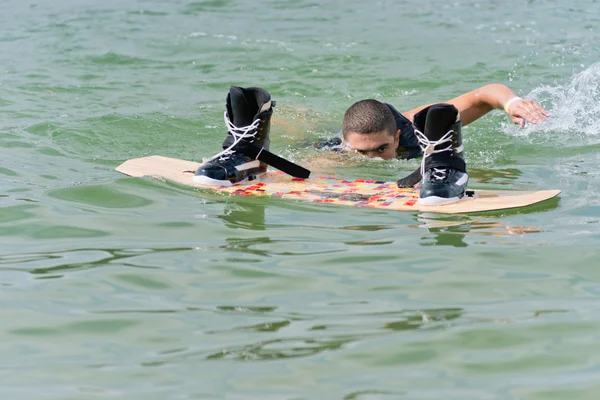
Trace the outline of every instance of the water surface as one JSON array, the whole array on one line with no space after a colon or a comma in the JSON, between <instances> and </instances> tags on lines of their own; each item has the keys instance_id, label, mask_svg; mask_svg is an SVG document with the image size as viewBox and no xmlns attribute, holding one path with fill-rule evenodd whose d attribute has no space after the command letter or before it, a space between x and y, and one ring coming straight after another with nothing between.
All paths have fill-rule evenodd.
<instances>
[{"instance_id":1,"label":"water surface","mask_svg":"<svg viewBox=\"0 0 600 400\"><path fill-rule=\"evenodd\" d=\"M409 1L342 2L213 0L209 1L13 1L0 3L0 114L0 344L0 395L13 399L433 399L595 399L600 388L598 242L600 234L599 132L600 114L600 4L596 1ZM472 187L502 189L561 189L561 198L524 209L465 216L391 212L269 199L226 198L168 183L123 177L113 169L126 159L156 154L198 161L217 152L224 137L223 107L229 85L264 86L278 103L272 129L272 149L303 164L322 156L302 146L338 131L344 110L360 98L377 98L405 111L426 103L446 100L493 81L507 84L521 96L536 99L553 114L548 124L515 128L499 110L464 129ZM338 165L317 167L340 176L394 180L417 167L415 162L352 159Z\"/></svg>"}]
</instances>

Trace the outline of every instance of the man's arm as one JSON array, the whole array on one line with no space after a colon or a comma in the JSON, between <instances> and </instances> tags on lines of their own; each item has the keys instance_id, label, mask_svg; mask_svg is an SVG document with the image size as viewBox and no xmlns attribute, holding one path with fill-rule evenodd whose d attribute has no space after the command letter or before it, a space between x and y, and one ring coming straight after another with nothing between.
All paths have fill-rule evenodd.
<instances>
[{"instance_id":1,"label":"man's arm","mask_svg":"<svg viewBox=\"0 0 600 400\"><path fill-rule=\"evenodd\" d=\"M483 116L494 109L504 109L510 117L513 123L523 126L525 122L536 123L543 122L550 114L535 101L522 99L515 94L511 89L504 85L500 84L489 84L445 102L453 105L459 110L463 126L467 125ZM429 104L417 108L405 113L404 116L413 121L414 115L429 105Z\"/></svg>"}]
</instances>

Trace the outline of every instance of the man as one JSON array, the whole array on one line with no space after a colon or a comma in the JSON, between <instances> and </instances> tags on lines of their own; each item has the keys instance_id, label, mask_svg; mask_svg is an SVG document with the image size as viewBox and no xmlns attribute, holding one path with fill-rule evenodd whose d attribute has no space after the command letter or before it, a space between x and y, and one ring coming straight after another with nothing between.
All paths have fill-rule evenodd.
<instances>
[{"instance_id":1,"label":"man","mask_svg":"<svg viewBox=\"0 0 600 400\"><path fill-rule=\"evenodd\" d=\"M387 138L376 137L375 132L367 128L369 124L375 125L377 121L381 121L378 127L383 127L386 118L389 122L390 116L386 111L377 107L378 104L384 104L374 100L361 100L350 107L345 113L343 127L343 142L347 143L349 147L369 157L379 157L383 159L390 159L395 157L406 158L413 158L415 154L412 150L416 147L419 147L412 133L414 120L417 114L431 105L425 105L401 114L391 105L385 104L392 114L397 126L393 133L402 134L402 138L393 138L398 144L389 143L388 151L384 151L378 146L370 147L361 142L367 141L383 145L391 140ZM498 84L490 84L445 102L457 108L462 121L462 126L468 125L494 109L504 109L514 123L524 126L525 122L537 123L542 122L549 116L548 112L533 100L526 100L522 99L506 86Z\"/></svg>"},{"instance_id":2,"label":"man","mask_svg":"<svg viewBox=\"0 0 600 400\"><path fill-rule=\"evenodd\" d=\"M423 157L421 169L405 179L398 182L399 186L413 185L422 179L419 203L427 205L450 203L464 197L468 181L468 176L463 154L461 127L475 121L494 109L504 109L514 123L523 126L525 122L536 123L543 122L550 114L534 101L520 98L508 87L498 84L487 85L443 103L425 105L403 114L399 113L393 106L374 100L362 100L352 105L345 113L341 138L329 142L371 157L390 159L395 157L406 158ZM223 151L212 157L199 167L194 178L199 183L211 185L229 185L253 178L257 174L266 172L267 164L261 160L272 160L275 156L268 152L269 144L270 121L275 103L268 92L260 88L244 88L232 86L227 97L225 117L228 133L223 145ZM276 165L276 158L272 165L286 171L286 165Z\"/></svg>"}]
</instances>

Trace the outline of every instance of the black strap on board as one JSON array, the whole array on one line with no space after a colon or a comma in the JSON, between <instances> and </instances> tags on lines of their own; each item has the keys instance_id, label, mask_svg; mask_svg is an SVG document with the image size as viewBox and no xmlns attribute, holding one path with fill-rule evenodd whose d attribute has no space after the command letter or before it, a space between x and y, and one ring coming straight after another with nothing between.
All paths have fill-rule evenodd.
<instances>
[{"instance_id":1,"label":"black strap on board","mask_svg":"<svg viewBox=\"0 0 600 400\"><path fill-rule=\"evenodd\" d=\"M414 171L414 172L407 176L398 180L396 185L400 188L408 188L413 187L421 181L422 177L420 167Z\"/></svg>"},{"instance_id":2,"label":"black strap on board","mask_svg":"<svg viewBox=\"0 0 600 400\"><path fill-rule=\"evenodd\" d=\"M247 142L236 150L251 158L259 160L296 178L309 178L311 171L290 161L278 156L263 148Z\"/></svg>"}]
</instances>

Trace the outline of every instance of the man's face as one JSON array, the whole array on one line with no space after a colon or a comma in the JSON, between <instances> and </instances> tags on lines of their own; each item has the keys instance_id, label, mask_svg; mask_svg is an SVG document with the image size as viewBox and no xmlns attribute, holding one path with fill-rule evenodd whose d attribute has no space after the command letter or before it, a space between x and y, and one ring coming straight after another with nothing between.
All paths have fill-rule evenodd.
<instances>
[{"instance_id":1,"label":"man's face","mask_svg":"<svg viewBox=\"0 0 600 400\"><path fill-rule=\"evenodd\" d=\"M370 158L374 158L378 157L387 160L396 157L396 148L397 150L400 131L398 130L395 135L391 135L386 131L374 133L364 134L353 132L347 133L344 142L347 147Z\"/></svg>"}]
</instances>

